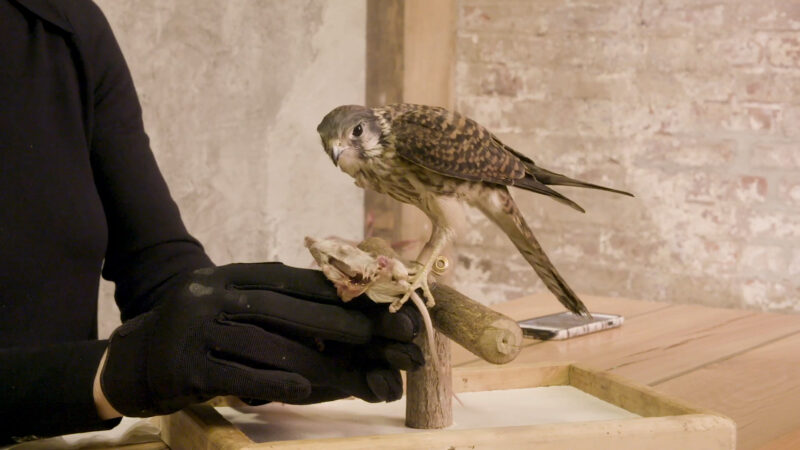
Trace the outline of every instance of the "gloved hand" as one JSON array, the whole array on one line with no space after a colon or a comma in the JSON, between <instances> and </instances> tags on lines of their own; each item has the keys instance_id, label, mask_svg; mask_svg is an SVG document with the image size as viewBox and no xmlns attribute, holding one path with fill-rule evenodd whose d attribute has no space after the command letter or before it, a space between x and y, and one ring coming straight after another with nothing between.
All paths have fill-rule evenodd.
<instances>
[{"instance_id":1,"label":"gloved hand","mask_svg":"<svg viewBox=\"0 0 800 450\"><path fill-rule=\"evenodd\" d=\"M337 297L335 289L319 271L292 268L279 263L231 265L197 270L170 280L156 292L156 306L150 311L127 321L112 334L100 380L103 392L110 404L123 415L143 417L170 413L219 395L233 395L257 401L278 401L290 403L312 403L353 396L372 402L397 400L402 394L402 383L398 369L411 370L423 364L421 350L410 342L420 329L420 317L416 310L408 308L391 315L385 306L356 301L346 305Z\"/></svg>"}]
</instances>

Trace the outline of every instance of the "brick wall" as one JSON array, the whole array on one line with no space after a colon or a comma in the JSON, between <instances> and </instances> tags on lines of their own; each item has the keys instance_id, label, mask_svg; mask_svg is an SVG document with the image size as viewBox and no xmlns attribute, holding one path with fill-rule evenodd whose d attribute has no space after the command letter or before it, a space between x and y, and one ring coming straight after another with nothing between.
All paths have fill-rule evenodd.
<instances>
[{"instance_id":1,"label":"brick wall","mask_svg":"<svg viewBox=\"0 0 800 450\"><path fill-rule=\"evenodd\" d=\"M546 167L586 180L632 191L637 199L572 188L558 188L586 208L583 215L541 196L517 190L515 197L552 259L575 291L591 294L784 311L800 311L800 27L800 0L698 0L496 1L462 0L459 5L455 87L456 107L497 133L504 141ZM455 272L457 285L473 296L495 302L545 288L503 235L475 212L468 213L470 229L459 238L460 266Z\"/></svg>"}]
</instances>

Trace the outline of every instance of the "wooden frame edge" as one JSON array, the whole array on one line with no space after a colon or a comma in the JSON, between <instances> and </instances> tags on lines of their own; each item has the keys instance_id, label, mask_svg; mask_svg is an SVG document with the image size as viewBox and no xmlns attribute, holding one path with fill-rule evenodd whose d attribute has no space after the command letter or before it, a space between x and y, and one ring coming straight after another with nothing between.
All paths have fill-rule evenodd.
<instances>
[{"instance_id":1,"label":"wooden frame edge","mask_svg":"<svg viewBox=\"0 0 800 450\"><path fill-rule=\"evenodd\" d=\"M180 411L166 416L162 416L161 433L162 440L173 449L196 449L225 450L244 449L256 445L250 438L215 410L213 406L204 404L190 406Z\"/></svg>"},{"instance_id":2,"label":"wooden frame edge","mask_svg":"<svg viewBox=\"0 0 800 450\"><path fill-rule=\"evenodd\" d=\"M453 383L455 392L507 389L541 386L571 385L603 400L611 402L640 415L644 418L586 422L577 427L573 423L549 424L464 430L439 430L403 434L400 440L397 435L381 435L256 443L209 405L196 405L174 414L162 418L162 438L171 448L199 448L217 450L280 448L327 449L373 449L427 448L447 442L450 446L475 446L502 447L523 441L544 449L562 449L569 439L570 449L595 448L597 436L602 435L620 448L640 448L649 444L658 436L679 448L682 442L702 443L701 448L736 448L736 424L726 416L691 406L682 401L660 393L649 387L631 382L622 377L572 363L555 363L543 362L499 367L465 367L453 369Z\"/></svg>"}]
</instances>

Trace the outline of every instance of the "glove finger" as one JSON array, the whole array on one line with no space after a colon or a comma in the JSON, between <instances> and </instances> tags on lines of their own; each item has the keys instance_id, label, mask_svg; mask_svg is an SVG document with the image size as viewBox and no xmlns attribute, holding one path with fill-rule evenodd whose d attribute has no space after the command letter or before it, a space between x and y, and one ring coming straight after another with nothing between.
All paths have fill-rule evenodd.
<instances>
[{"instance_id":1,"label":"glove finger","mask_svg":"<svg viewBox=\"0 0 800 450\"><path fill-rule=\"evenodd\" d=\"M324 304L303 300L279 293L263 291L245 291L240 294L237 301L231 301L226 308L226 317L231 320L257 325L263 328L275 330L286 334L306 336L357 344L364 343L371 338L373 324L363 313L337 305Z\"/></svg>"},{"instance_id":2,"label":"glove finger","mask_svg":"<svg viewBox=\"0 0 800 450\"><path fill-rule=\"evenodd\" d=\"M231 361L248 366L281 370L298 373L303 375L312 374L322 365L329 364L319 352L296 341L268 331L254 325L223 320L219 320L214 323L208 325L205 333L209 349L215 357Z\"/></svg>"},{"instance_id":3,"label":"glove finger","mask_svg":"<svg viewBox=\"0 0 800 450\"><path fill-rule=\"evenodd\" d=\"M268 400L262 400L244 397L240 397L239 400L243 402L245 404L253 407L262 406L271 402Z\"/></svg>"},{"instance_id":4,"label":"glove finger","mask_svg":"<svg viewBox=\"0 0 800 450\"><path fill-rule=\"evenodd\" d=\"M390 312L387 304L374 304L365 311L366 315L373 320L374 325L373 334L385 338L403 342L411 342L419 333L424 326L421 314L414 305L408 302L401 309L394 313Z\"/></svg>"},{"instance_id":5,"label":"glove finger","mask_svg":"<svg viewBox=\"0 0 800 450\"><path fill-rule=\"evenodd\" d=\"M351 354L346 357L332 358L290 339L264 330L252 325L220 321L207 331L207 336L214 355L221 359L230 360L240 365L278 369L299 374L316 386L329 386L340 390L345 393L370 401L381 401L383 393L372 391L373 385L380 387L380 383L369 382L366 370L349 367Z\"/></svg>"},{"instance_id":6,"label":"glove finger","mask_svg":"<svg viewBox=\"0 0 800 450\"><path fill-rule=\"evenodd\" d=\"M348 397L352 395L371 403L382 402L389 402L397 400L401 398L403 393L403 382L399 372L388 369L377 369L366 373L366 383L370 390L363 395L357 395L345 392L334 387L324 386L319 387L315 386L312 388L312 392L307 398L291 403L295 404L307 404L320 403Z\"/></svg>"},{"instance_id":7,"label":"glove finger","mask_svg":"<svg viewBox=\"0 0 800 450\"><path fill-rule=\"evenodd\" d=\"M207 385L202 387L205 391L217 395L232 395L253 400L290 402L298 402L308 397L312 391L310 382L300 374L277 370L258 369L213 356L208 354L209 363L206 373L206 379Z\"/></svg>"},{"instance_id":8,"label":"glove finger","mask_svg":"<svg viewBox=\"0 0 800 450\"><path fill-rule=\"evenodd\" d=\"M336 304L341 302L334 286L319 270L304 269L287 266L279 262L267 262L265 263L247 263L231 264L217 268L216 273L226 281L226 287L239 290L265 290L282 293L290 296L323 303Z\"/></svg>"},{"instance_id":9,"label":"glove finger","mask_svg":"<svg viewBox=\"0 0 800 450\"><path fill-rule=\"evenodd\" d=\"M402 397L403 389L402 379L399 371L387 369L378 369L367 373L367 383L374 397L370 398L360 397L369 402L389 402L397 400Z\"/></svg>"},{"instance_id":10,"label":"glove finger","mask_svg":"<svg viewBox=\"0 0 800 450\"><path fill-rule=\"evenodd\" d=\"M366 346L355 346L330 342L326 343L324 354L329 355L334 358L340 355L365 355L361 360L364 367L388 367L399 370L414 370L423 365L425 361L421 349L413 343L405 343L383 339L375 339Z\"/></svg>"},{"instance_id":11,"label":"glove finger","mask_svg":"<svg viewBox=\"0 0 800 450\"><path fill-rule=\"evenodd\" d=\"M312 391L309 396L299 401L287 402L288 403L299 405L306 405L326 402L350 397L351 395L333 387L327 386L312 386Z\"/></svg>"},{"instance_id":12,"label":"glove finger","mask_svg":"<svg viewBox=\"0 0 800 450\"><path fill-rule=\"evenodd\" d=\"M379 361L390 367L395 369L408 371L417 369L423 365L425 361L422 351L417 345L410 343L403 343L387 341L383 343L368 346L368 355L374 360Z\"/></svg>"}]
</instances>

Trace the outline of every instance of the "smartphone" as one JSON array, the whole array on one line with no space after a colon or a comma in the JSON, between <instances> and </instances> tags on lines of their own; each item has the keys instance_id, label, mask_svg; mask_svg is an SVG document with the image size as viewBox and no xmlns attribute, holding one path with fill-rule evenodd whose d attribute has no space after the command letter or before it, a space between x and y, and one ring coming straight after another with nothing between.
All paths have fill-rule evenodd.
<instances>
[{"instance_id":1,"label":"smartphone","mask_svg":"<svg viewBox=\"0 0 800 450\"><path fill-rule=\"evenodd\" d=\"M542 340L561 340L602 330L621 326L624 320L624 316L613 314L592 313L592 318L576 315L570 312L559 313L518 321L524 336Z\"/></svg>"}]
</instances>

